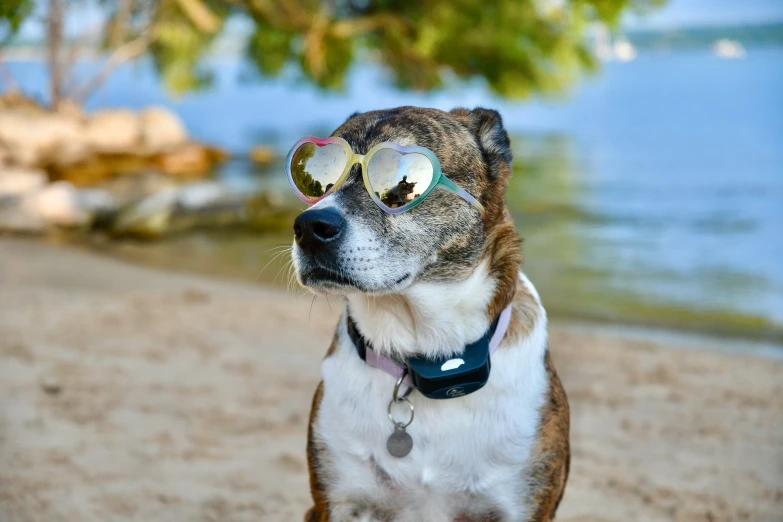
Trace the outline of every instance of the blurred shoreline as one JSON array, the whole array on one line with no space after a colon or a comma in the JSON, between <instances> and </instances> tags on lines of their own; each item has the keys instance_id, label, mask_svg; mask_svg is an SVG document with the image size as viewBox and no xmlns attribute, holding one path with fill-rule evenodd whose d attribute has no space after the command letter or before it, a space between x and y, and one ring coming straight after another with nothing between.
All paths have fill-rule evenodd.
<instances>
[{"instance_id":1,"label":"blurred shoreline","mask_svg":"<svg viewBox=\"0 0 783 522\"><path fill-rule=\"evenodd\" d=\"M527 270L527 260L521 268L530 276L544 298L549 317L554 321L567 326L582 327L597 331L623 331L633 338L657 338L686 345L691 341L711 341L729 351L750 351L772 357L783 357L783 327L765 323L762 318L730 311L679 309L674 305L660 305L657 309L642 300L633 304L645 313L637 314L627 309L625 314L601 315L600 311L591 312L590 303L582 300L578 291L570 295L555 293L563 290L561 286L553 287L545 280L539 280ZM304 293L292 279L287 267L288 254L281 255L280 247L290 246L291 239L289 234L266 234L255 237L240 233L200 233L197 232L156 242L118 241L96 241L93 237L68 241L71 246L112 258L130 262L136 265L243 282L286 290L295 294ZM547 261L539 260L538 265Z\"/></svg>"},{"instance_id":2,"label":"blurred shoreline","mask_svg":"<svg viewBox=\"0 0 783 522\"><path fill-rule=\"evenodd\" d=\"M305 444L310 399L318 381L320 363L333 333L339 306L266 287L212 277L141 267L70 247L31 240L0 238L0 409L3 413L0 451L0 520L11 522L53 522L90 519L187 520L259 520L281 522L300 519L309 504ZM557 520L644 520L650 522L777 521L783 511L779 458L783 442L783 361L756 353L722 351L703 338L683 347L680 341L632 337L607 329L580 328L555 322L550 326L549 348L571 402L572 464L568 490Z\"/></svg>"},{"instance_id":3,"label":"blurred shoreline","mask_svg":"<svg viewBox=\"0 0 783 522\"><path fill-rule=\"evenodd\" d=\"M592 320L554 316L550 322L553 328L575 334L591 334L616 336L629 342L640 341L676 347L685 350L706 350L724 354L747 355L779 361L783 361L783 343L744 337L737 335L720 335L706 331L687 330L661 326L657 327Z\"/></svg>"},{"instance_id":4,"label":"blurred shoreline","mask_svg":"<svg viewBox=\"0 0 783 522\"><path fill-rule=\"evenodd\" d=\"M194 262L194 253L175 243L171 248L181 254L179 262L166 253L161 256L143 254L142 250L165 243L156 243L125 241L115 242L73 240L64 236L48 239L16 237L0 235L0 248L4 245L18 246L23 250L44 250L56 257L59 253L79 252L98 263L103 259L111 263L126 263L141 270L149 270L178 277L190 277L220 283L244 285L260 291L282 292L288 298L309 300L313 295L298 285L290 271L283 273L281 269L288 266L289 254L277 256L276 263L268 263L266 258L258 264L259 270L255 277L249 277L249 273L242 273L235 267L225 266L221 268L208 259L202 263ZM551 327L577 335L612 335L628 341L646 341L688 349L706 350L728 354L745 355L783 361L783 343L778 340L779 332L773 331L770 338L764 335L745 335L746 331L715 332L699 325L688 327L660 324L641 324L627 321L602 319L570 313L553 312L547 305L548 295L542 294ZM270 235L258 245L260 253L283 244L274 242L291 239L286 235ZM331 310L339 313L343 303L336 298L337 303L328 305Z\"/></svg>"},{"instance_id":5,"label":"blurred shoreline","mask_svg":"<svg viewBox=\"0 0 783 522\"><path fill-rule=\"evenodd\" d=\"M247 237L239 240L243 251L214 249L209 247L212 241L195 234L189 237L175 238L155 243L126 241L110 242L81 241L69 242L68 246L140 266L220 280L249 283L262 288L278 289L295 296L312 296L294 281L286 267L290 256L286 254L275 256L281 252L278 247L291 243L289 234L270 234L260 238ZM643 340L681 347L698 347L728 353L742 353L783 361L783 327L768 326L766 330L741 327L731 320L717 328L711 319L719 314L704 312L701 316L691 310L683 311L671 306L666 314L643 321L621 316L614 319L594 316L584 313L588 308L586 303L568 307L562 307L563 296L553 296L544 291L542 295L550 323L561 330L576 333L612 334L630 340ZM239 260L251 261L250 266L231 263L224 256L233 252ZM677 322L670 320L684 312L691 317L691 322ZM739 319L750 323L761 319L748 316ZM233 242L229 235L221 242L224 246ZM542 293L541 287L533 277L533 282ZM549 307L550 300L557 304Z\"/></svg>"}]
</instances>

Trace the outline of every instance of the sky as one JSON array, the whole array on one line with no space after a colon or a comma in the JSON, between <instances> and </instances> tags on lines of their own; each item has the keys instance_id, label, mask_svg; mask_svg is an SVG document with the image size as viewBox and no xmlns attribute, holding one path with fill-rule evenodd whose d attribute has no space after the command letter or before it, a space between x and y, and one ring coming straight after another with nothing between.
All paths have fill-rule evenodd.
<instances>
[{"instance_id":1,"label":"sky","mask_svg":"<svg viewBox=\"0 0 783 522\"><path fill-rule=\"evenodd\" d=\"M643 16L627 14L624 19L626 29L661 29L710 25L735 25L783 21L783 0L669 0L665 6ZM43 37L44 29L40 19L48 2L44 0L38 2L36 20L28 20L24 25L18 37L22 40L37 40ZM100 15L93 7L82 9L78 17L70 17L68 32L76 32L85 25L95 26L100 24ZM90 5L94 6L94 2L86 2Z\"/></svg>"}]
</instances>

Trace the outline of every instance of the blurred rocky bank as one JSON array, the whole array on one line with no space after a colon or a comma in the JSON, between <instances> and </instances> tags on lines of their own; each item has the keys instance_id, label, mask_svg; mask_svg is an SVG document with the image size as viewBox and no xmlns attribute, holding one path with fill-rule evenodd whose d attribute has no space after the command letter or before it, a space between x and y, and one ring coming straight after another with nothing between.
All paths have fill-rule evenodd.
<instances>
[{"instance_id":1,"label":"blurred rocky bank","mask_svg":"<svg viewBox=\"0 0 783 522\"><path fill-rule=\"evenodd\" d=\"M228 158L228 152L192 139L178 116L165 108L150 107L138 112L124 109L101 110L89 113L74 105L62 104L55 113L20 94L0 95L0 234L47 234L52 232L99 233L113 237L153 239L194 229L230 227L258 231L275 231L288 224L294 211L271 194L237 192L210 177L216 166ZM274 156L262 147L251 153L251 161L268 161Z\"/></svg>"}]
</instances>

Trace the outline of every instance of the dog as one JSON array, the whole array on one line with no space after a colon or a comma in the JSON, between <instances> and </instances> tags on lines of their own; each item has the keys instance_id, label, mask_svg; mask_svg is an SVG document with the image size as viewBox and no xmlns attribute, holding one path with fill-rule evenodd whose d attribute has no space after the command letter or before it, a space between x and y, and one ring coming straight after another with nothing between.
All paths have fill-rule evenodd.
<instances>
[{"instance_id":1,"label":"dog","mask_svg":"<svg viewBox=\"0 0 783 522\"><path fill-rule=\"evenodd\" d=\"M382 197L379 198L390 208L397 208L411 201L417 194L414 194L416 182L407 182L407 176L403 176L401 180Z\"/></svg>"},{"instance_id":2,"label":"dog","mask_svg":"<svg viewBox=\"0 0 783 522\"><path fill-rule=\"evenodd\" d=\"M425 147L436 154L445 175L476 198L485 208L484 218L469 205L446 190L435 189L420 206L394 216L379 209L362 184L361 165L354 165L343 184L299 216L300 227L291 252L298 282L317 295L344 295L346 307L322 365L322 378L313 399L308 432L307 453L313 507L305 514L305 522L348 521L428 522L551 521L561 501L569 471L569 404L548 352L547 317L536 289L521 271L521 242L504 199L512 161L510 142L499 112L481 108L444 111L424 108L404 107L353 114L332 134L346 140L358 155L383 142ZM466 395L451 390L446 400L429 399L415 390L402 400L403 389L395 376L367 363L357 352L357 331L379 357L402 362L415 355L423 360L453 357L447 369L459 367L463 349L490 331L507 308L511 316L501 342L492 356L488 381L481 389ZM412 448L399 448L392 432L412 439ZM319 226L332 227L327 241L312 236ZM399 428L408 418L408 400L413 418L409 426ZM319 223L327 208L329 224ZM410 453L402 457L392 453L406 450Z\"/></svg>"}]
</instances>

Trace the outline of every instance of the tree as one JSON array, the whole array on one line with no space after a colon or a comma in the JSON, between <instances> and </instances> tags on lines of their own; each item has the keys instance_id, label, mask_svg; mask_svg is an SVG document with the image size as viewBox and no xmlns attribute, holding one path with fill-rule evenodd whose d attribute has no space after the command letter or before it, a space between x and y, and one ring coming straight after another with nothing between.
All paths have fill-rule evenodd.
<instances>
[{"instance_id":1,"label":"tree","mask_svg":"<svg viewBox=\"0 0 783 522\"><path fill-rule=\"evenodd\" d=\"M390 69L397 84L402 87L429 89L439 86L450 76L461 78L484 77L494 91L506 96L524 97L534 91L557 91L567 85L579 70L594 67L595 63L585 39L585 28L592 22L614 25L626 8L646 9L661 4L666 0L500 0L487 2L478 0L380 0L321 2L317 0L298 0L279 3L261 0L248 2L248 12L254 19L256 29L248 45L249 56L264 74L277 74L287 63L296 62L305 76L324 87L339 87L356 54L362 53L378 60Z\"/></svg>"},{"instance_id":2,"label":"tree","mask_svg":"<svg viewBox=\"0 0 783 522\"><path fill-rule=\"evenodd\" d=\"M168 84L173 90L180 92L196 86L186 79L195 76L198 62L211 41L221 28L222 22L201 0L96 0L48 0L44 6L45 39L50 80L50 103L56 107L64 98L80 103L101 86L116 68L129 60L147 53L151 54ZM32 0L2 0L0 11L0 27L4 27L7 36L0 40L0 46L9 43L26 18L34 13ZM100 48L108 54L96 73L85 79L76 78L73 68L80 52L95 47ZM79 34L68 37L64 32L69 16L84 11L85 7L102 11L104 22L100 28L82 27ZM4 64L0 55L4 82L12 88L15 84L9 70ZM225 16L230 8L216 3L215 11ZM186 64L185 74L176 75L177 69L182 70L182 63ZM177 81L185 75L186 81Z\"/></svg>"},{"instance_id":3,"label":"tree","mask_svg":"<svg viewBox=\"0 0 783 522\"><path fill-rule=\"evenodd\" d=\"M275 75L292 65L303 77L325 88L341 88L349 66L358 58L377 61L389 69L397 85L405 88L432 89L451 79L485 78L490 88L504 96L524 97L533 92L559 91L573 81L580 71L596 67L584 34L591 23L615 25L624 9L650 9L666 0L453 0L102 0L97 4L104 12L106 21L100 41L109 56L100 72L79 86L67 78L79 42L65 42L61 23L74 0L48 0L48 42L53 102L65 97L81 101L97 88L119 64L148 52L165 83L176 93L209 84L210 74L204 57L229 16L244 16L252 21L252 31L246 42L247 57L262 75ZM3 0L0 17L14 30L31 11L28 0Z\"/></svg>"}]
</instances>

